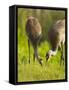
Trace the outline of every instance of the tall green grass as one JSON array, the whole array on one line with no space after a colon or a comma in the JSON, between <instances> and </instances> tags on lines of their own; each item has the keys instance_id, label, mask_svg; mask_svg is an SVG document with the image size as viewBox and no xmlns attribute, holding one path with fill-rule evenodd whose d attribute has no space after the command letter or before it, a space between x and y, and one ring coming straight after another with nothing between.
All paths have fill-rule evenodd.
<instances>
[{"instance_id":1,"label":"tall green grass","mask_svg":"<svg viewBox=\"0 0 69 90\"><path fill-rule=\"evenodd\" d=\"M56 56L51 57L51 58L47 63L46 60L45 56L48 51L50 48L49 42L45 39L47 39L47 32L52 24L53 24L53 22L61 18L61 19L65 17L65 16L64 12L50 11L51 10L41 12L41 13L40 15L40 10L36 10L38 11L34 10L30 9L30 10L19 8L18 11L18 82L34 81L45 80L56 80L65 79L65 63L63 66L63 63L60 67L60 55L61 55L60 51L58 51ZM43 62L43 66L41 66L37 60L37 58L35 61L35 63L33 59L33 54L34 52L31 44L31 56L30 65L28 61L29 59L28 43L27 40L28 42L28 38L26 34L25 29L26 24L27 16L31 16L31 15L36 17L38 18L40 23L42 27L43 33L42 31L43 36L42 37L42 41L38 48L38 50L40 57L42 57Z\"/></svg>"},{"instance_id":2,"label":"tall green grass","mask_svg":"<svg viewBox=\"0 0 69 90\"><path fill-rule=\"evenodd\" d=\"M38 50L40 57L42 57L43 62L43 66L41 66L37 60L37 58L34 63L33 56L33 52L34 54L33 49L31 45L31 61L30 65L28 61L29 57L28 59L29 55L28 48L27 38L28 37L24 36L23 40L18 43L18 82L34 81L43 80L56 80L65 79L65 66L62 64L60 67L60 56L61 54L59 50L57 54L57 55L52 57L47 63L46 60L45 56L50 47L49 48L49 43L46 41L42 43L41 44L38 48Z\"/></svg>"}]
</instances>

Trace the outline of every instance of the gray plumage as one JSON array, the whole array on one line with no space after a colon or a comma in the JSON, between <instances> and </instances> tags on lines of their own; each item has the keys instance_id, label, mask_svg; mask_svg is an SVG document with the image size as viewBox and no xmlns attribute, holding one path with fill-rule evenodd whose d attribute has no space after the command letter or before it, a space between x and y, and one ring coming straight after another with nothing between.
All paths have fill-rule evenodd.
<instances>
[{"instance_id":1,"label":"gray plumage","mask_svg":"<svg viewBox=\"0 0 69 90\"><path fill-rule=\"evenodd\" d=\"M63 47L65 40L65 20L58 20L51 28L48 33L48 39L51 45L51 49L46 55L46 59L49 60L47 59L53 55L56 55L57 51L57 50L60 46L61 50L61 53L63 58L63 53L62 55L63 51ZM62 58L61 57L61 59L62 59Z\"/></svg>"},{"instance_id":2,"label":"gray plumage","mask_svg":"<svg viewBox=\"0 0 69 90\"><path fill-rule=\"evenodd\" d=\"M29 17L27 20L26 27L26 32L28 37L28 41L29 51L29 63L30 61L30 41L32 45L34 50L34 61L36 57L37 59L41 65L42 63L41 62L41 58L39 58L38 52L37 48L39 47L37 47L41 37L42 33L41 25L40 24L37 18L33 17Z\"/></svg>"}]
</instances>

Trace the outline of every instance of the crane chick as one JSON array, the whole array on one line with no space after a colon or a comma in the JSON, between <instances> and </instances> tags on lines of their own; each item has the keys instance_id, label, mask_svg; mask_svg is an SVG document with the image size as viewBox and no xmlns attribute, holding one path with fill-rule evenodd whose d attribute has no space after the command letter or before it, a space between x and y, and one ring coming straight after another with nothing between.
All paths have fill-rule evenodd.
<instances>
[{"instance_id":1,"label":"crane chick","mask_svg":"<svg viewBox=\"0 0 69 90\"><path fill-rule=\"evenodd\" d=\"M61 54L61 61L60 62L65 59L64 58L63 54L64 56L63 52L63 48L65 40L65 20L58 20L49 31L48 34L48 38L52 48L51 47L51 51L50 49L46 55L46 62L51 56L55 56L57 53L58 48L60 48Z\"/></svg>"},{"instance_id":2,"label":"crane chick","mask_svg":"<svg viewBox=\"0 0 69 90\"><path fill-rule=\"evenodd\" d=\"M29 55L29 64L30 62L30 42L32 44L34 51L34 61L36 57L37 61L38 60L41 65L42 65L42 60L39 56L38 53L38 49L37 51L38 47L38 44L42 35L42 31L41 26L37 18L31 16L29 17L28 18L26 24L26 33L28 37L28 41Z\"/></svg>"}]
</instances>

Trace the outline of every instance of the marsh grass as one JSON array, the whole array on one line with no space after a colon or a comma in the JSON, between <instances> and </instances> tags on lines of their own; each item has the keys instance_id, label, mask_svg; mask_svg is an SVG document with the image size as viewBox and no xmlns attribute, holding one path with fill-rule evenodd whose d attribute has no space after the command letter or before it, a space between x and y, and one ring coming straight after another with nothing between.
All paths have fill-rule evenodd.
<instances>
[{"instance_id":1,"label":"marsh grass","mask_svg":"<svg viewBox=\"0 0 69 90\"><path fill-rule=\"evenodd\" d=\"M46 60L45 55L49 49L49 47L48 42L45 42L40 45L38 49L40 57L41 56L43 60L43 64L42 67L36 59L34 63L33 56L33 49L31 45L31 61L29 65L28 58L28 53L29 55L28 50L28 45L26 40L25 42L27 43L23 43L22 47L20 46L21 49L18 48L19 52L18 50L19 55L18 60L18 82L34 81L45 80L58 80L65 79L65 65L62 64L60 67L60 56L61 54L59 50L57 54L57 55L52 57L47 63Z\"/></svg>"},{"instance_id":2,"label":"marsh grass","mask_svg":"<svg viewBox=\"0 0 69 90\"><path fill-rule=\"evenodd\" d=\"M54 22L59 19L63 19L65 16L65 15L64 11L52 11L48 10L44 11L40 10L42 11L38 10L26 9L19 8L18 11L18 82L24 82L33 81L48 80L58 80L65 79L65 63L63 66L63 63L60 67L60 56L61 54L59 50L57 53L57 55L53 56L47 63L46 60L45 56L48 51L50 48L49 42L45 39L47 39L47 31L48 31L50 27L53 23ZM29 60L28 44L28 39L26 34L25 29L26 24L27 16L32 16L30 15L37 17L39 20L41 24L43 32L42 33L43 37L42 35L41 43L38 48L38 51L41 58L42 56L43 63L42 67L36 59L34 63L33 56L33 52L34 54L33 49L31 45L31 52L30 63L29 65L29 61L28 58Z\"/></svg>"}]
</instances>

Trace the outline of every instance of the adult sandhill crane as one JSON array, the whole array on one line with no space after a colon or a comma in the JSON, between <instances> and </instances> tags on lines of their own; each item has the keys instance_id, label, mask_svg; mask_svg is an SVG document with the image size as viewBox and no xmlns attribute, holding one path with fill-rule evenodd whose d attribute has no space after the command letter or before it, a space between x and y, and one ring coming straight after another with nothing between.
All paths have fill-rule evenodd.
<instances>
[{"instance_id":1,"label":"adult sandhill crane","mask_svg":"<svg viewBox=\"0 0 69 90\"><path fill-rule=\"evenodd\" d=\"M37 61L38 60L41 65L42 65L42 60L39 56L38 53L38 49L37 51L38 47L38 44L40 40L42 33L41 25L40 24L37 18L31 16L27 19L26 28L26 33L28 37L28 41L29 55L29 64L30 62L30 42L32 44L34 51L34 61L36 57Z\"/></svg>"},{"instance_id":2,"label":"adult sandhill crane","mask_svg":"<svg viewBox=\"0 0 69 90\"><path fill-rule=\"evenodd\" d=\"M46 60L48 60L51 56L55 56L57 53L58 48L60 48L61 52L61 59L60 63L61 65L61 61L64 60L63 48L65 40L65 20L58 20L53 26L48 33L48 38L50 42L52 49L51 47L51 51L50 49L49 51L46 55Z\"/></svg>"}]
</instances>

